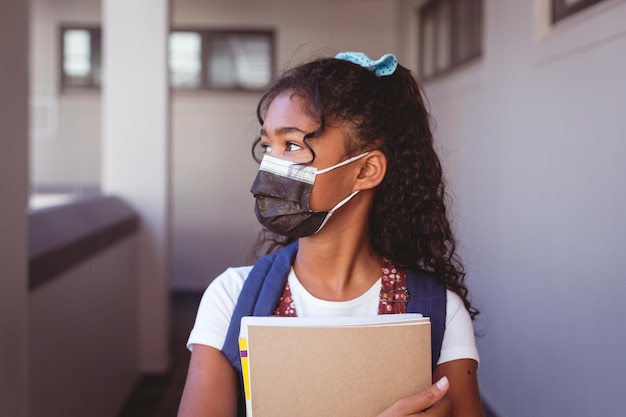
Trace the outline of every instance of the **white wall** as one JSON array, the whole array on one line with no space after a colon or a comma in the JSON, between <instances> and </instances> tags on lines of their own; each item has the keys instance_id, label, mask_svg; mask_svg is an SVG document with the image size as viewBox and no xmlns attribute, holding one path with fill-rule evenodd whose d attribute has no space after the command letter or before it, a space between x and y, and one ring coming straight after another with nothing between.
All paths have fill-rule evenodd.
<instances>
[{"instance_id":1,"label":"white wall","mask_svg":"<svg viewBox=\"0 0 626 417\"><path fill-rule=\"evenodd\" d=\"M622 415L626 406L622 383L626 365L623 355L626 338L622 317L626 314L626 304L621 300L626 292L624 247L626 202L626 116L626 83L623 72L626 67L626 2L609 0L575 16L540 36L541 21L531 2L488 0L486 4L484 50L482 60L425 87L438 125L438 132L456 204L457 222L475 302L482 311L477 327L486 334L478 340L482 361L479 375L483 392L503 417Z\"/></svg>"},{"instance_id":2,"label":"white wall","mask_svg":"<svg viewBox=\"0 0 626 417\"><path fill-rule=\"evenodd\" d=\"M100 131L101 117L100 94L96 91L60 91L60 25L74 24L99 26L101 21L101 0L31 0L30 50L31 92L31 99L37 102L50 103L45 107L38 107L38 118L33 111L32 124L43 130L35 137L31 137L30 153L31 163L31 182L38 185L57 184L83 186L97 185L100 181Z\"/></svg>"},{"instance_id":3,"label":"white wall","mask_svg":"<svg viewBox=\"0 0 626 417\"><path fill-rule=\"evenodd\" d=\"M28 120L27 96L28 92L28 2L21 0L3 0L0 4L0 54L3 58L0 67L0 262L0 415L5 416L25 417L29 415L28 404L28 375L27 242L26 206L27 202L28 162L27 134Z\"/></svg>"},{"instance_id":4,"label":"white wall","mask_svg":"<svg viewBox=\"0 0 626 417\"><path fill-rule=\"evenodd\" d=\"M60 275L31 293L29 306L30 320L30 399L31 415L51 417L82 416L114 417L122 407L139 376L139 337L136 266L137 250L137 236L131 236L100 252Z\"/></svg>"},{"instance_id":5,"label":"white wall","mask_svg":"<svg viewBox=\"0 0 626 417\"><path fill-rule=\"evenodd\" d=\"M169 365L168 336L170 241L170 164L169 93L167 73L167 42L169 30L169 0L136 0L130 3L125 0L103 0L103 14L105 30L103 38L103 60L107 65L104 73L102 93L103 122L102 141L102 192L119 196L129 203L140 217L136 278L138 283L140 366L143 371L152 373L167 372ZM137 30L137 22L143 22L141 30Z\"/></svg>"}]
</instances>

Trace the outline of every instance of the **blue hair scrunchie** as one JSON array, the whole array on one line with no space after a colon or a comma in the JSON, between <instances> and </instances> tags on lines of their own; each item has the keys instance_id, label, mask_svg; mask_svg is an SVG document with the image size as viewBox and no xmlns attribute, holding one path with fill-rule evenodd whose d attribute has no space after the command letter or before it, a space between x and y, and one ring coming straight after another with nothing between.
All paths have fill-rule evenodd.
<instances>
[{"instance_id":1,"label":"blue hair scrunchie","mask_svg":"<svg viewBox=\"0 0 626 417\"><path fill-rule=\"evenodd\" d=\"M365 53L359 52L340 52L334 57L337 59L345 60L356 64L373 72L378 76L387 76L394 73L398 65L397 58L392 54L386 54L377 60L370 59Z\"/></svg>"}]
</instances>

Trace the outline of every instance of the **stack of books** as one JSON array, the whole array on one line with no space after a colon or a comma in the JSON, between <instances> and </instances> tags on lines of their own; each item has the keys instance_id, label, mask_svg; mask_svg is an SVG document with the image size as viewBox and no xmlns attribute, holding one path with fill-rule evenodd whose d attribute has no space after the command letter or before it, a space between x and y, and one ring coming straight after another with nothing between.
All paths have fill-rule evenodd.
<instances>
[{"instance_id":1,"label":"stack of books","mask_svg":"<svg viewBox=\"0 0 626 417\"><path fill-rule=\"evenodd\" d=\"M374 417L401 398L417 393L431 384L431 357L430 320L419 314L400 314L367 317L311 318L269 317L244 317L241 324L240 345L246 402L247 417L328 417Z\"/></svg>"}]
</instances>

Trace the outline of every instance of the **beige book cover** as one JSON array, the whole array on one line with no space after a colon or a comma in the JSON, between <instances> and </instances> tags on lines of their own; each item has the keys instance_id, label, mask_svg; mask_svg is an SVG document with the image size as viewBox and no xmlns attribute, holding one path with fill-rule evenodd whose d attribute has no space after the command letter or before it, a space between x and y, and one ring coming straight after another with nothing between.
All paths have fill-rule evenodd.
<instances>
[{"instance_id":1,"label":"beige book cover","mask_svg":"<svg viewBox=\"0 0 626 417\"><path fill-rule=\"evenodd\" d=\"M418 392L431 384L430 321L418 314L368 316L322 319L275 317L243 317L241 326L240 345L248 417L374 417L399 399Z\"/></svg>"}]
</instances>

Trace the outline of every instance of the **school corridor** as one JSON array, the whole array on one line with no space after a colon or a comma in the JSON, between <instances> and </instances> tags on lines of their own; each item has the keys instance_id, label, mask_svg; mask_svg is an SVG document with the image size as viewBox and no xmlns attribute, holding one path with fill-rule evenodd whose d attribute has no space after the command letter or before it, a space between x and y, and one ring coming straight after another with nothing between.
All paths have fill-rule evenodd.
<instances>
[{"instance_id":1,"label":"school corridor","mask_svg":"<svg viewBox=\"0 0 626 417\"><path fill-rule=\"evenodd\" d=\"M435 145L443 166L451 215L473 303L481 312L474 323L481 360L478 376L483 401L497 417L622 415L626 405L623 389L626 303L624 240L626 233L626 114L626 0L1 0L0 13L0 416L25 417L174 417L189 358L184 346L202 290L227 267L250 264L252 247L260 230L249 189L259 167L249 151L260 130L255 111L265 85L286 69L315 57L332 56L339 51L362 51L375 58L391 52L420 79L432 117Z\"/></svg>"}]
</instances>

